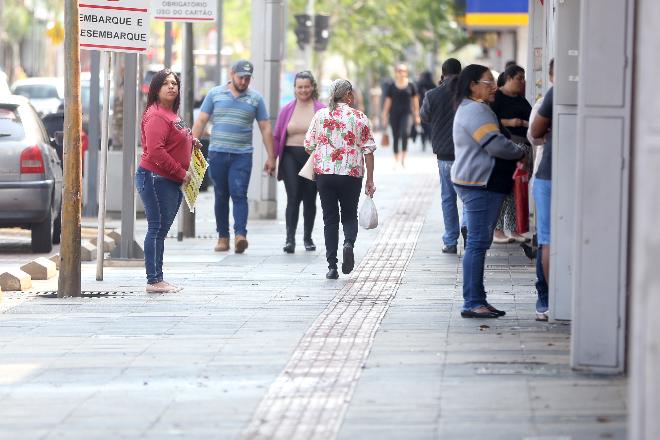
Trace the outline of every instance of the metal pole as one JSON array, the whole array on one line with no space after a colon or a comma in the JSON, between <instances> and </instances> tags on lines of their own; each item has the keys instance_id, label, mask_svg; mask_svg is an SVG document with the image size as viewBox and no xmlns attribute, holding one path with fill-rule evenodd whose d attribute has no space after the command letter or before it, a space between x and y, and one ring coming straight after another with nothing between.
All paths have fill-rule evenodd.
<instances>
[{"instance_id":1,"label":"metal pole","mask_svg":"<svg viewBox=\"0 0 660 440\"><path fill-rule=\"evenodd\" d=\"M310 29L311 36L310 38L310 42L305 48L305 60L307 65L305 68L311 70L309 71L314 71L314 52L315 30L314 4L314 0L308 0L306 8L306 12L310 17L311 24Z\"/></svg>"},{"instance_id":2,"label":"metal pole","mask_svg":"<svg viewBox=\"0 0 660 440\"><path fill-rule=\"evenodd\" d=\"M193 30L192 23L185 23L184 27L183 46L183 58L181 98L183 120L192 128L193 120L194 94L194 79ZM182 203L180 214L182 236L188 238L195 237L195 213L191 212L185 203Z\"/></svg>"},{"instance_id":3,"label":"metal pole","mask_svg":"<svg viewBox=\"0 0 660 440\"><path fill-rule=\"evenodd\" d=\"M218 2L217 8L216 27L217 32L216 47L217 74L217 78L218 84L222 84L222 58L223 36L223 10L224 0L217 0Z\"/></svg>"},{"instance_id":4,"label":"metal pole","mask_svg":"<svg viewBox=\"0 0 660 440\"><path fill-rule=\"evenodd\" d=\"M136 54L126 53L125 58L125 71L123 113L122 177L122 203L121 226L121 238L119 247L112 250L111 257L123 260L144 258L143 250L138 246L134 239L135 221L135 193L133 179L136 166L136 131L137 67L138 59Z\"/></svg>"},{"instance_id":5,"label":"metal pole","mask_svg":"<svg viewBox=\"0 0 660 440\"><path fill-rule=\"evenodd\" d=\"M101 148L99 178L99 192L98 196L99 204L98 214L97 249L96 281L103 281L103 269L104 257L103 240L105 227L107 178L108 141L109 127L109 112L110 80L112 61L112 52L103 52L102 56L102 60L104 75L104 94L101 127Z\"/></svg>"},{"instance_id":6,"label":"metal pole","mask_svg":"<svg viewBox=\"0 0 660 440\"><path fill-rule=\"evenodd\" d=\"M84 215L89 217L97 215L98 203L97 193L98 171L98 163L100 136L99 98L100 94L100 50L90 51L91 66L90 73L90 89L88 137L89 140L86 176L86 185L83 195L86 202L84 205Z\"/></svg>"},{"instance_id":7,"label":"metal pole","mask_svg":"<svg viewBox=\"0 0 660 440\"><path fill-rule=\"evenodd\" d=\"M172 64L172 48L173 44L172 31L172 22L166 20L165 24L165 28L164 33L165 31L164 47L165 51L164 58L164 64L165 68L171 68Z\"/></svg>"},{"instance_id":8,"label":"metal pole","mask_svg":"<svg viewBox=\"0 0 660 440\"><path fill-rule=\"evenodd\" d=\"M80 32L78 19L79 9L77 0L65 0L65 97L66 105L64 129L64 175L62 205L61 256L61 266L59 274L58 291L58 298L70 296L81 296L81 177L81 140L80 136L81 126L80 79L79 37Z\"/></svg>"}]
</instances>

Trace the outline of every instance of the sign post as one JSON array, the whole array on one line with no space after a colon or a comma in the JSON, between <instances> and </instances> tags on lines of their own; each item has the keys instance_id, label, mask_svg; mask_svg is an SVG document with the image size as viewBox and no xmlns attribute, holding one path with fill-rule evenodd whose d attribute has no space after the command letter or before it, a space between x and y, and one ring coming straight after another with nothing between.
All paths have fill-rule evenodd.
<instances>
[{"instance_id":1,"label":"sign post","mask_svg":"<svg viewBox=\"0 0 660 440\"><path fill-rule=\"evenodd\" d=\"M150 0L79 0L80 47L101 50L105 52L123 52L131 54L138 54L148 49ZM122 204L122 241L120 247L123 256L127 251L122 251L126 247L133 248L135 209L133 187L125 182L132 182L135 165L135 142L124 142L123 149L124 162L123 173L123 199L133 199L132 210L127 202ZM107 174L108 122L109 105L108 101L110 72L110 53L104 61L105 100L103 108L101 154L101 169L99 175L99 182L98 244L102 248L105 225L106 188ZM126 112L126 108L136 110L136 95L134 91L126 95L130 103L125 103L124 120L124 132L135 132L135 114L131 115L131 110ZM96 280L103 280L103 250L97 260ZM127 78L128 91L136 88L136 75L133 69L135 78Z\"/></svg>"}]
</instances>

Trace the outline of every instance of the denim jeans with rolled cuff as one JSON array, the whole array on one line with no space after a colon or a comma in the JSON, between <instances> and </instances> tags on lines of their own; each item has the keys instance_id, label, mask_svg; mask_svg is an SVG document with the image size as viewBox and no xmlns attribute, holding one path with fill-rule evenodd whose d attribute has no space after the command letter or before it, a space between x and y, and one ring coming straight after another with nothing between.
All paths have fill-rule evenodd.
<instances>
[{"instance_id":1,"label":"denim jeans with rolled cuff","mask_svg":"<svg viewBox=\"0 0 660 440\"><path fill-rule=\"evenodd\" d=\"M164 241L175 218L183 197L182 192L180 188L181 184L142 168L138 167L135 176L135 187L144 205L148 226L144 241L145 266L148 284L153 284L163 281L163 273L162 269L164 248Z\"/></svg>"},{"instance_id":2,"label":"denim jeans with rolled cuff","mask_svg":"<svg viewBox=\"0 0 660 440\"><path fill-rule=\"evenodd\" d=\"M213 184L215 196L215 207L216 228L219 237L229 238L229 200L231 197L234 222L234 231L235 235L247 236L248 201L247 194L252 168L252 153L230 153L209 151L209 171Z\"/></svg>"},{"instance_id":3,"label":"denim jeans with rolled cuff","mask_svg":"<svg viewBox=\"0 0 660 440\"><path fill-rule=\"evenodd\" d=\"M447 246L456 246L458 241L460 226L465 226L465 211L463 211L462 222L459 222L459 217L457 205L457 194L451 179L451 169L453 161L438 160L438 165L441 188L441 203L444 225L443 244Z\"/></svg>"},{"instance_id":4,"label":"denim jeans with rolled cuff","mask_svg":"<svg viewBox=\"0 0 660 440\"><path fill-rule=\"evenodd\" d=\"M488 305L484 284L484 269L486 254L491 245L495 227L504 199L507 195L479 188L472 188L461 186L455 186L457 192L463 203L468 232L467 245L463 259L463 293L464 301L463 310L471 310L480 306Z\"/></svg>"}]
</instances>

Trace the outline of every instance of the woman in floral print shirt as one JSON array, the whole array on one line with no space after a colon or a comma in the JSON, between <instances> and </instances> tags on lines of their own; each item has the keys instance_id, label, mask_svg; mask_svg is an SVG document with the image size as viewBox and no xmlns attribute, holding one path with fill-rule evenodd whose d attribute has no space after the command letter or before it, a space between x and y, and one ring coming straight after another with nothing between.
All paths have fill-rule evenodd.
<instances>
[{"instance_id":1,"label":"woman in floral print shirt","mask_svg":"<svg viewBox=\"0 0 660 440\"><path fill-rule=\"evenodd\" d=\"M354 268L354 255L353 250L358 230L357 210L366 164L366 178L365 193L372 198L376 189L373 180L374 159L372 154L376 147L367 117L361 112L350 107L354 99L350 81L340 79L333 82L330 88L329 106L316 112L307 133L304 144L307 152L313 155L313 161L323 213L326 254L329 270L325 278L338 279L337 256L339 235L340 207L344 236L342 271L346 275Z\"/></svg>"}]
</instances>

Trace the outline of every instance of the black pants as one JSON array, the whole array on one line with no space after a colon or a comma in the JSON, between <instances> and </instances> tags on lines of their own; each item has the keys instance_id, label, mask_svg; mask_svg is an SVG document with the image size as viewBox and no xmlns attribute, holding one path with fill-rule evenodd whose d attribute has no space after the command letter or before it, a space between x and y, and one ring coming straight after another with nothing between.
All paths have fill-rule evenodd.
<instances>
[{"instance_id":1,"label":"black pants","mask_svg":"<svg viewBox=\"0 0 660 440\"><path fill-rule=\"evenodd\" d=\"M286 223L287 239L294 239L299 217L299 212L301 201L303 204L304 232L304 238L311 238L313 228L316 214L316 200L317 190L316 183L297 175L309 157L303 147L293 146L286 146L280 164L279 173L283 179L287 196L287 204L285 214Z\"/></svg>"},{"instance_id":2,"label":"black pants","mask_svg":"<svg viewBox=\"0 0 660 440\"><path fill-rule=\"evenodd\" d=\"M341 209L341 221L344 233L344 244L355 245L358 229L358 220L357 216L358 204L362 186L362 178L329 174L327 175L317 175L317 184L323 212L326 258L330 268L337 268L337 253L339 237L340 207Z\"/></svg>"},{"instance_id":3,"label":"black pants","mask_svg":"<svg viewBox=\"0 0 660 440\"><path fill-rule=\"evenodd\" d=\"M396 155L399 151L399 139L401 142L401 148L403 152L407 152L408 139L410 135L411 125L411 117L410 113L406 113L402 114L390 114L390 125L392 129L393 144L393 151Z\"/></svg>"}]
</instances>

